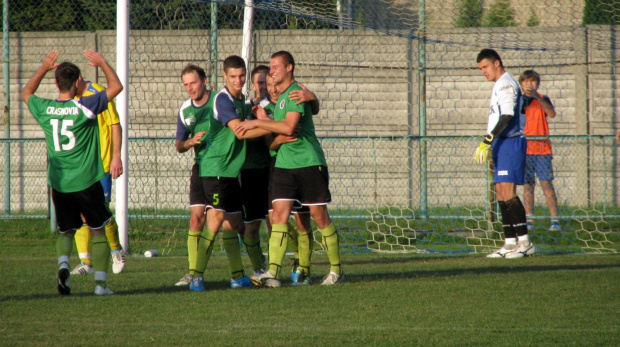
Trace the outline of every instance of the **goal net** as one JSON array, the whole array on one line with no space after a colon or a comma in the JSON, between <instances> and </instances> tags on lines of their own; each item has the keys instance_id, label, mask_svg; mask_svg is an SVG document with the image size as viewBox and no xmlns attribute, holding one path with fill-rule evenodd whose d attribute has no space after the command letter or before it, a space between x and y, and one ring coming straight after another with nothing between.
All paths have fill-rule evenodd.
<instances>
[{"instance_id":1,"label":"goal net","mask_svg":"<svg viewBox=\"0 0 620 347\"><path fill-rule=\"evenodd\" d=\"M618 61L620 54L620 5L611 1L578 0L542 1L488 0L409 1L405 0L288 0L219 1L155 0L129 2L129 134L128 193L129 239L132 253L157 248L161 254L185 254L189 215L188 194L192 154L175 152L174 138L179 107L187 98L179 74L187 62L199 65L208 72L211 89L222 89L221 65L226 56L243 54L245 8L253 9L248 68L269 63L270 54L283 49L292 53L296 61L295 78L319 96L321 109L314 119L318 136L328 161L332 199L328 209L338 228L343 252L435 252L458 253L487 252L504 244L490 167L474 163L473 154L485 132L492 84L478 70L475 58L482 47L498 50L508 71L517 78L524 70L535 69L541 76L540 92L550 97L558 115L549 121L553 153L553 173L561 230L550 230L550 215L544 192L537 180L531 237L540 252L617 252L620 245L619 152L613 135L619 127ZM27 1L11 2L11 71L18 71L16 86L23 85L48 49L60 49L64 59L81 62L88 77L105 85L102 75L87 69L81 53L84 48L96 48L114 63L116 47L115 0L62 0L71 15L51 16L44 2L37 11ZM45 198L28 191L46 192L43 175L45 163L40 131L23 110L11 110L12 141L6 142L11 154L10 176L13 191L9 195L5 184L0 191L17 201L2 203L27 215L45 207ZM53 95L53 81L47 78L38 92ZM524 202L523 188L516 190ZM10 95L18 103L19 92Z\"/></svg>"},{"instance_id":2,"label":"goal net","mask_svg":"<svg viewBox=\"0 0 620 347\"><path fill-rule=\"evenodd\" d=\"M429 252L484 252L504 244L494 195L492 177L487 167L473 163L473 153L485 131L491 86L477 68L475 58L481 48L493 48L500 52L508 71L516 77L526 69L535 69L542 77L540 92L550 97L559 115L549 121L554 153L553 165L561 231L550 231L549 210L540 184L535 190L534 228L529 235L542 252L615 252L618 246L617 171L618 153L612 137L617 121L615 75L617 40L613 25L584 25L583 1L551 1L524 4L514 1L470 1L426 2L389 0L373 1L222 1L163 4L159 16L160 30L131 31L131 100L132 118L131 231L138 247L160 230L170 252L183 252L187 227L187 213L172 217L186 203L191 156L175 154L171 140L175 113L185 97L178 73L187 62L197 63L212 72L211 83L214 89L222 88L221 63L226 56L242 54L244 5L253 7L252 43L248 70L259 64L268 64L271 53L281 50L291 51L296 61L295 78L319 96L322 111L313 119L329 164L333 201L329 210L339 229L344 251ZM132 28L141 17L130 16ZM197 26L189 30L186 25L194 20Z\"/></svg>"}]
</instances>

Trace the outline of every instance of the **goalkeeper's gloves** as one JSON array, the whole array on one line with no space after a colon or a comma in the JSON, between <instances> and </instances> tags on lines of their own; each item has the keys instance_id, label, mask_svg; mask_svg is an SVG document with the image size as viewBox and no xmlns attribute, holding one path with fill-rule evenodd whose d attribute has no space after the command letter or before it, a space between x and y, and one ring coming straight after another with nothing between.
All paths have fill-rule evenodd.
<instances>
[{"instance_id":1,"label":"goalkeeper's gloves","mask_svg":"<svg viewBox=\"0 0 620 347\"><path fill-rule=\"evenodd\" d=\"M487 161L488 159L488 154L491 147L492 142L494 138L493 134L488 134L488 135L484 137L483 141L481 142L476 150L474 157L475 161L479 164L481 164Z\"/></svg>"}]
</instances>

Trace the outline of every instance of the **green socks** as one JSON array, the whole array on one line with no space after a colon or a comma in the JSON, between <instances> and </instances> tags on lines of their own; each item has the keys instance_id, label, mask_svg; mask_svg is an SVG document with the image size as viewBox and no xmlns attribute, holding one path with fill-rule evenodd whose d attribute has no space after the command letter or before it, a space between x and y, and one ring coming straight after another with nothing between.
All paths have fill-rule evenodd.
<instances>
[{"instance_id":1,"label":"green socks","mask_svg":"<svg viewBox=\"0 0 620 347\"><path fill-rule=\"evenodd\" d=\"M260 245L260 237L252 238L253 237L244 236L243 241L247 251L254 270L255 272L261 270L263 267L262 251Z\"/></svg>"},{"instance_id":2,"label":"green socks","mask_svg":"<svg viewBox=\"0 0 620 347\"><path fill-rule=\"evenodd\" d=\"M327 227L323 229L319 229L322 235L323 244L327 252L330 264L330 271L335 273L339 275L341 274L339 252L339 240L336 228L333 223Z\"/></svg>"},{"instance_id":3,"label":"green socks","mask_svg":"<svg viewBox=\"0 0 620 347\"><path fill-rule=\"evenodd\" d=\"M56 250L57 258L67 259L61 262L66 262L68 269L69 265L68 261L72 251L74 240L74 234L66 232L68 233L59 233L56 242Z\"/></svg>"},{"instance_id":4,"label":"green socks","mask_svg":"<svg viewBox=\"0 0 620 347\"><path fill-rule=\"evenodd\" d=\"M311 275L309 270L311 262L312 244L312 234L308 232L299 232L297 237L299 253L299 266L307 275Z\"/></svg>"},{"instance_id":5,"label":"green socks","mask_svg":"<svg viewBox=\"0 0 620 347\"><path fill-rule=\"evenodd\" d=\"M199 245L201 244L200 240L202 237L202 231L191 231L191 229L188 233L187 245L188 249L188 253L189 273L194 275L197 264L197 255L199 252ZM201 243L204 244L204 242Z\"/></svg>"},{"instance_id":6,"label":"green socks","mask_svg":"<svg viewBox=\"0 0 620 347\"><path fill-rule=\"evenodd\" d=\"M110 250L107 239L105 235L101 235L97 236L92 236L92 259L93 267L94 271L101 271L107 273L109 265L110 259Z\"/></svg>"},{"instance_id":7,"label":"green socks","mask_svg":"<svg viewBox=\"0 0 620 347\"><path fill-rule=\"evenodd\" d=\"M285 256L288 244L288 224L273 224L272 229L271 236L269 240L269 273L277 278L279 274L284 256Z\"/></svg>"},{"instance_id":8,"label":"green socks","mask_svg":"<svg viewBox=\"0 0 620 347\"><path fill-rule=\"evenodd\" d=\"M229 262L232 280L238 280L244 277L243 264L242 264L240 248L237 230L223 230L223 244L227 254Z\"/></svg>"},{"instance_id":9,"label":"green socks","mask_svg":"<svg viewBox=\"0 0 620 347\"><path fill-rule=\"evenodd\" d=\"M195 250L196 248L196 259L194 268L194 275L202 276L206 269L209 259L211 255L216 234L209 230L207 230L201 233L199 232L192 232L195 233L199 233L198 236L194 236L196 239ZM190 274L192 274L191 270L193 270L190 263ZM190 231L190 237L192 234ZM188 245L189 243L189 237L188 239Z\"/></svg>"}]
</instances>

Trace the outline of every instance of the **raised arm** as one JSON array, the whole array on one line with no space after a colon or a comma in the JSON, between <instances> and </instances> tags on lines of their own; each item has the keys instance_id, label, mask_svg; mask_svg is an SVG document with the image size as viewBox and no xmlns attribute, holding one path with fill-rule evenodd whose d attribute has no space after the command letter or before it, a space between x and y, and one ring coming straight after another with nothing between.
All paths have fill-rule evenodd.
<instances>
[{"instance_id":1,"label":"raised arm","mask_svg":"<svg viewBox=\"0 0 620 347\"><path fill-rule=\"evenodd\" d=\"M56 61L59 55L58 51L54 50L49 52L45 58L44 58L40 67L30 79L24 87L21 94L22 99L27 105L30 96L34 95L40 84L42 80L48 71L55 69L57 65Z\"/></svg>"},{"instance_id":2,"label":"raised arm","mask_svg":"<svg viewBox=\"0 0 620 347\"><path fill-rule=\"evenodd\" d=\"M105 91L109 100L113 99L124 89L116 73L101 54L93 50L84 50L84 57L89 60L89 65L101 68L106 78L108 86Z\"/></svg>"},{"instance_id":3,"label":"raised arm","mask_svg":"<svg viewBox=\"0 0 620 347\"><path fill-rule=\"evenodd\" d=\"M538 100L546 115L550 118L555 118L556 114L554 107L551 103L549 98L547 97L541 97L536 93L535 92L532 96Z\"/></svg>"}]
</instances>

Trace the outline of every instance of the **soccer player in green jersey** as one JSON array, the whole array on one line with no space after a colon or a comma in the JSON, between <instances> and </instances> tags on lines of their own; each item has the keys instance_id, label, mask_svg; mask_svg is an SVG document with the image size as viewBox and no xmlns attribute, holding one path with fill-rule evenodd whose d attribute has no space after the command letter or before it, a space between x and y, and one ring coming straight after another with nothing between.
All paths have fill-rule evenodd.
<instances>
[{"instance_id":1,"label":"soccer player in green jersey","mask_svg":"<svg viewBox=\"0 0 620 347\"><path fill-rule=\"evenodd\" d=\"M200 160L206 150L206 135L209 129L210 120L213 116L213 107L214 93L207 89L207 79L205 71L200 66L189 64L181 71L181 79L189 98L181 105L177 119L177 128L175 145L177 152L183 153L193 149L195 159L191 171L189 196L190 214L188 237L187 243L188 251L189 272L177 282L175 286L188 286L193 279L198 264L204 264L207 254L206 243L201 241L203 231L206 221L206 207L207 203L204 190L204 178L199 176Z\"/></svg>"},{"instance_id":2,"label":"soccer player in green jersey","mask_svg":"<svg viewBox=\"0 0 620 347\"><path fill-rule=\"evenodd\" d=\"M268 208L268 188L270 155L268 145L265 137L246 140L246 158L239 176L240 180L243 209L244 226L243 241L252 264L255 276L260 274L263 270L265 260L261 249L259 232L262 221L266 219ZM269 68L264 65L259 65L253 69L250 75L251 79L251 87L255 95L255 99L245 101L248 108L268 97L265 78ZM251 113L246 114L250 119L254 117Z\"/></svg>"},{"instance_id":3,"label":"soccer player in green jersey","mask_svg":"<svg viewBox=\"0 0 620 347\"><path fill-rule=\"evenodd\" d=\"M290 52L280 51L273 54L270 61L270 73L276 86L281 92L274 109L274 120L252 120L244 122L235 127L235 132L242 134L257 128L275 133L287 135L297 134L297 140L280 146L272 178L274 183L272 187L273 209L273 223L269 246L269 270L260 276L252 277L252 283L277 288L280 284L278 277L286 249L289 230L287 222L294 203L298 202L305 206L309 206L311 215L320 230L330 263L330 271L322 280L322 285L329 285L341 282L344 278L341 268L339 253L339 243L337 231L329 216L326 205L332 200L328 185L329 179L324 153L315 134L310 103L297 104L289 98L290 91L302 89L294 79L294 60ZM307 248L303 244L310 241L299 236L300 251Z\"/></svg>"},{"instance_id":4,"label":"soccer player in green jersey","mask_svg":"<svg viewBox=\"0 0 620 347\"><path fill-rule=\"evenodd\" d=\"M291 272L292 285L306 285L310 284L310 268L312 249L313 236L310 218L310 212L308 206L295 206L292 211L296 225L296 229L289 225L288 251L293 252L293 266ZM266 83L270 99L261 101L260 105L268 115L259 119L273 119L273 114L278 98L280 94L273 81L272 76L266 75ZM299 104L306 102L310 102L313 115L318 114L319 110L319 103L315 94L300 84L301 90L295 90L289 94L289 98ZM272 160L270 168L270 177L275 167L277 151L282 144L296 141L296 135L290 136L279 134L274 134L277 136L269 136L270 140L270 153L272 156ZM269 228L271 228L271 220L273 212L271 193L272 179L269 182ZM300 251L298 240L300 233L302 236L302 246L308 249ZM261 109L255 110L260 117ZM307 238L308 242L303 242Z\"/></svg>"},{"instance_id":5,"label":"soccer player in green jersey","mask_svg":"<svg viewBox=\"0 0 620 347\"><path fill-rule=\"evenodd\" d=\"M232 130L234 126L246 118L251 109L245 102L245 98L241 91L245 83L246 68L244 60L237 56L230 56L224 60L223 69L223 75L226 85L215 97L213 104L213 116L209 118L210 122L207 134L206 150L200 159L199 175L203 178L203 189L206 198L207 230L202 233L199 243L205 242L198 248L207 250L204 263L198 263L189 290L200 291L204 290L203 274L206 269L216 235L221 227L223 236L223 242L229 261L232 277L230 283L232 288L247 287L252 286L249 278L245 276L241 259L238 236L243 227L241 193L238 177L246 157L246 144L242 136L237 137Z\"/></svg>"},{"instance_id":6,"label":"soccer player in green jersey","mask_svg":"<svg viewBox=\"0 0 620 347\"><path fill-rule=\"evenodd\" d=\"M66 62L56 65L59 54L56 50L49 52L38 69L25 86L21 95L33 116L43 129L48 150L48 182L52 190L52 197L55 207L59 233L56 243L59 268L57 290L62 295L69 295L71 291L69 263L75 232L83 225L82 216L84 216L92 234L92 261L94 269L95 295L106 295L114 293L108 289L106 280L109 263L110 250L105 234L105 226L115 221L106 204L100 180L105 176L100 154L99 130L97 123L97 115L107 109L109 101L121 92L123 87L115 72L100 53L85 49L84 54L90 65L103 69L109 87L104 92L74 100L80 83L81 71L74 63ZM46 73L55 69L55 82L59 91L56 100L41 98L34 95Z\"/></svg>"}]
</instances>

